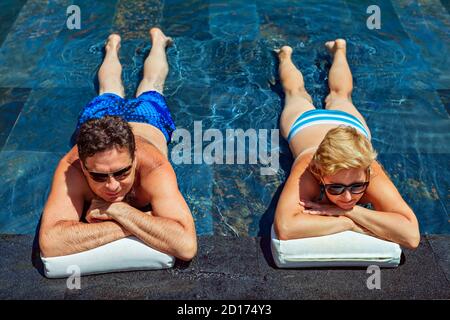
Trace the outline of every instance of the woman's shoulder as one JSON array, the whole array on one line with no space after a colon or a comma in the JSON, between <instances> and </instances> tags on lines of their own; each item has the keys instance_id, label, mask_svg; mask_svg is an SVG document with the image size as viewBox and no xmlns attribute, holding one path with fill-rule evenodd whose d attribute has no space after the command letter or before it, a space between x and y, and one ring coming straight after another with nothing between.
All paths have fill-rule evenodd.
<instances>
[{"instance_id":1,"label":"woman's shoulder","mask_svg":"<svg viewBox=\"0 0 450 320\"><path fill-rule=\"evenodd\" d=\"M370 167L371 173L371 179L374 178L379 178L381 177L390 179L386 171L383 166L379 161L375 160L374 160L371 165Z\"/></svg>"},{"instance_id":2,"label":"woman's shoulder","mask_svg":"<svg viewBox=\"0 0 450 320\"><path fill-rule=\"evenodd\" d=\"M289 177L290 180L295 179L295 185L298 186L292 190L298 190L295 192L300 192L302 199L312 201L318 198L320 194L320 186L319 182L309 170L309 164L311 161L313 154L301 156L293 163Z\"/></svg>"},{"instance_id":3,"label":"woman's shoulder","mask_svg":"<svg viewBox=\"0 0 450 320\"><path fill-rule=\"evenodd\" d=\"M371 169L370 180L369 185L362 199L361 200L371 203L375 206L377 210L385 209L386 206L392 206L392 202L399 202L402 198L390 177L388 173L384 168L381 163L375 160L371 165Z\"/></svg>"},{"instance_id":4,"label":"woman's shoulder","mask_svg":"<svg viewBox=\"0 0 450 320\"><path fill-rule=\"evenodd\" d=\"M305 153L307 154L302 154L297 157L294 161L291 168L291 171L296 171L301 170L303 171L308 168L311 161L314 155L314 153Z\"/></svg>"},{"instance_id":5,"label":"woman's shoulder","mask_svg":"<svg viewBox=\"0 0 450 320\"><path fill-rule=\"evenodd\" d=\"M312 156L309 157L307 156L303 157L299 158L301 159L296 159L292 165L291 170L289 176L289 178L293 178L298 179L303 183L314 183L316 180L312 173L310 172L309 165L311 161Z\"/></svg>"}]
</instances>

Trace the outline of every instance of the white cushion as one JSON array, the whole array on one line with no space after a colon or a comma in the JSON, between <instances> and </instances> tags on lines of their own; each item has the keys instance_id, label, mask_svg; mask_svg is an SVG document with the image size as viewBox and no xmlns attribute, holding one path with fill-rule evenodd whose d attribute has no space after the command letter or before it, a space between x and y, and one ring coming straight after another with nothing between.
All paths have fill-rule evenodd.
<instances>
[{"instance_id":1,"label":"white cushion","mask_svg":"<svg viewBox=\"0 0 450 320\"><path fill-rule=\"evenodd\" d=\"M272 225L271 236L271 244L272 254L276 265L280 268L299 268L322 267L366 267L370 265L376 265L382 267L396 267L400 264L401 249L398 244L355 232L351 231L347 231L325 236L288 240L278 240Z\"/></svg>"},{"instance_id":2,"label":"white cushion","mask_svg":"<svg viewBox=\"0 0 450 320\"><path fill-rule=\"evenodd\" d=\"M75 274L75 269L81 275L104 273L120 271L143 270L147 270L171 268L174 264L176 258L156 250L148 246L136 237L131 236L104 245L97 248L74 254L64 256L41 258L43 262L45 275L49 278L58 278L67 277Z\"/></svg>"}]
</instances>

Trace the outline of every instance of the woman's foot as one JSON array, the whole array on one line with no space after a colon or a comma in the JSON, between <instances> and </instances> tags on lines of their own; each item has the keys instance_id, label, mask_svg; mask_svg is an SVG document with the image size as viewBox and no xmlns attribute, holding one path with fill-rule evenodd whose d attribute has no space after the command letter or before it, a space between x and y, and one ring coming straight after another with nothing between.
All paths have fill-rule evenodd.
<instances>
[{"instance_id":1,"label":"woman's foot","mask_svg":"<svg viewBox=\"0 0 450 320\"><path fill-rule=\"evenodd\" d=\"M121 38L119 34L116 34L114 33L110 35L109 36L106 42L105 47L106 51L114 50L117 52L118 52L120 48Z\"/></svg>"},{"instance_id":2,"label":"woman's foot","mask_svg":"<svg viewBox=\"0 0 450 320\"><path fill-rule=\"evenodd\" d=\"M335 54L337 50L343 50L344 54L346 53L346 40L342 39L335 39L337 40L325 42L325 45L329 52L332 56Z\"/></svg>"},{"instance_id":3,"label":"woman's foot","mask_svg":"<svg viewBox=\"0 0 450 320\"><path fill-rule=\"evenodd\" d=\"M162 31L161 29L154 27L149 31L152 42L153 45L160 44L164 46L164 48L166 48L172 45L173 41L171 37L167 37Z\"/></svg>"},{"instance_id":4,"label":"woman's foot","mask_svg":"<svg viewBox=\"0 0 450 320\"><path fill-rule=\"evenodd\" d=\"M280 61L287 59L291 59L291 57L293 50L290 46L284 46L279 49L274 49L274 50L278 55L278 57Z\"/></svg>"}]
</instances>

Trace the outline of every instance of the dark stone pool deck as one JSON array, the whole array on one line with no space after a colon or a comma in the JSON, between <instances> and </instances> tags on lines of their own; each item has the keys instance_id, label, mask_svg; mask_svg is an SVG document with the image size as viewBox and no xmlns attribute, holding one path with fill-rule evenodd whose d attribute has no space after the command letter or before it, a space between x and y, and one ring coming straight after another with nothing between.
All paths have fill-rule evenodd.
<instances>
[{"instance_id":1,"label":"dark stone pool deck","mask_svg":"<svg viewBox=\"0 0 450 320\"><path fill-rule=\"evenodd\" d=\"M0 299L176 299L340 299L450 299L450 235L423 235L419 248L415 251L403 250L403 262L397 269L381 269L381 290L369 290L366 285L367 278L371 275L361 268L330 269L284 270L274 267L270 252L269 241L264 238L209 236L199 236L199 255L189 264L177 263L175 268L167 270L116 273L82 277L80 290L68 290L65 279L47 279L42 274L42 268L33 236L19 235L0 235Z\"/></svg>"}]
</instances>

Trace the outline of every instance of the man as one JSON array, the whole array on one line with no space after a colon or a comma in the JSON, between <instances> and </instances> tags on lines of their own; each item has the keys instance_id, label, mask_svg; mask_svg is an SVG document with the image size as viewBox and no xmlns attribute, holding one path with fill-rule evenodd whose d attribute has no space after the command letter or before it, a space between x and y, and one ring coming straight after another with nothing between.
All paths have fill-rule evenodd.
<instances>
[{"instance_id":1,"label":"man","mask_svg":"<svg viewBox=\"0 0 450 320\"><path fill-rule=\"evenodd\" d=\"M175 127L162 94L164 83L169 70L165 50L171 41L159 28L152 28L150 32L152 47L149 55L145 61L143 78L138 88L135 99L125 100L121 77L121 67L118 56L121 37L116 34L110 35L105 46L106 54L99 72L100 95L92 100L81 112L77 127L77 144L60 161L55 173L50 194L44 209L39 237L41 252L44 257L67 255L95 248L110 242L132 235L136 236L152 248L186 261L191 260L197 253L197 242L193 218L187 205L178 188L175 173L167 158L167 144ZM142 209L151 206L150 210Z\"/></svg>"}]
</instances>

